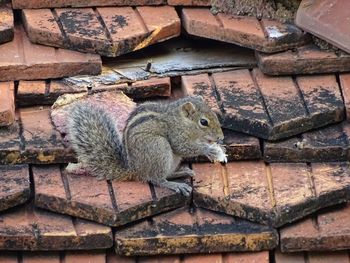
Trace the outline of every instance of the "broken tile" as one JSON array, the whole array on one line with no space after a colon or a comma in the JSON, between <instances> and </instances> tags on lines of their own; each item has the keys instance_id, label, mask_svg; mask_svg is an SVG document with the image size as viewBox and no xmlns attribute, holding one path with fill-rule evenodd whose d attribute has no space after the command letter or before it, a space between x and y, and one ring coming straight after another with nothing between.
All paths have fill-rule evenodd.
<instances>
[{"instance_id":1,"label":"broken tile","mask_svg":"<svg viewBox=\"0 0 350 263\"><path fill-rule=\"evenodd\" d=\"M30 196L29 166L27 165L0 165L0 211L2 211L15 206L22 204L28 200Z\"/></svg>"},{"instance_id":2,"label":"broken tile","mask_svg":"<svg viewBox=\"0 0 350 263\"><path fill-rule=\"evenodd\" d=\"M264 159L269 162L311 162L334 161L344 161L348 160L350 153L349 137L350 133L350 125L344 121L344 123L332 125L327 127L304 133L297 137L293 137L284 141L274 142L264 142Z\"/></svg>"},{"instance_id":3,"label":"broken tile","mask_svg":"<svg viewBox=\"0 0 350 263\"><path fill-rule=\"evenodd\" d=\"M36 9L45 8L68 7L84 7L107 6L129 6L152 5L157 5L166 4L166 0L102 0L104 1L98 0L90 0L86 1L74 0L57 0L53 2L45 0L12 0L13 8L18 9Z\"/></svg>"},{"instance_id":4,"label":"broken tile","mask_svg":"<svg viewBox=\"0 0 350 263\"><path fill-rule=\"evenodd\" d=\"M350 204L337 207L331 208L312 217L283 228L280 230L281 242L281 251L284 252L309 251L339 250L350 249Z\"/></svg>"},{"instance_id":5,"label":"broken tile","mask_svg":"<svg viewBox=\"0 0 350 263\"><path fill-rule=\"evenodd\" d=\"M350 7L349 2L345 0L327 0L321 1L303 0L298 9L295 20L296 25L308 32L320 38L349 53L350 53L350 29L347 22L349 18L348 8Z\"/></svg>"},{"instance_id":6,"label":"broken tile","mask_svg":"<svg viewBox=\"0 0 350 263\"><path fill-rule=\"evenodd\" d=\"M259 161L235 162L222 166L218 164L193 164L193 169L196 174L194 181L194 202L197 206L229 214L253 221L278 227L294 221L322 208L347 201L350 197L350 175L348 169L348 163L280 163L266 164Z\"/></svg>"},{"instance_id":7,"label":"broken tile","mask_svg":"<svg viewBox=\"0 0 350 263\"><path fill-rule=\"evenodd\" d=\"M22 162L27 163L39 163L43 164L48 163L65 163L70 161L76 157L72 150L64 146L60 133L56 130L51 121L50 114L50 108L36 107L31 108L22 108L19 110L21 123L23 128L24 149L22 158Z\"/></svg>"},{"instance_id":8,"label":"broken tile","mask_svg":"<svg viewBox=\"0 0 350 263\"><path fill-rule=\"evenodd\" d=\"M249 68L256 66L256 61L252 50L229 44L206 39L197 40L185 38L177 38L166 41L166 43L159 43L138 51L118 57L118 59L104 58L103 70L101 74L96 76L83 76L69 77L62 80L69 85L79 86L83 88L90 88L99 87L108 89L110 85L112 90L115 85L145 80L155 78L174 77L191 74L196 74L202 72L216 72L238 67Z\"/></svg>"},{"instance_id":9,"label":"broken tile","mask_svg":"<svg viewBox=\"0 0 350 263\"><path fill-rule=\"evenodd\" d=\"M26 80L41 79L56 78L79 75L80 74L90 74L95 75L101 73L101 59L98 55L92 54L87 54L61 49L57 49L45 46L33 44L28 40L27 36L22 27L18 25L15 28L15 35L13 41L0 45L0 81L15 80Z\"/></svg>"},{"instance_id":10,"label":"broken tile","mask_svg":"<svg viewBox=\"0 0 350 263\"><path fill-rule=\"evenodd\" d=\"M308 39L305 33L293 25L282 24L281 22L265 20L264 18L260 23L255 17L241 16L234 16L226 15L221 13L214 15L211 13L209 8L182 8L182 20L185 30L191 35L203 37L222 41L235 44L268 53L276 52L286 50L304 44Z\"/></svg>"},{"instance_id":11,"label":"broken tile","mask_svg":"<svg viewBox=\"0 0 350 263\"><path fill-rule=\"evenodd\" d=\"M15 114L14 83L12 82L0 82L0 127L3 126L8 126L14 123L15 119Z\"/></svg>"},{"instance_id":12,"label":"broken tile","mask_svg":"<svg viewBox=\"0 0 350 263\"><path fill-rule=\"evenodd\" d=\"M57 214L36 208L30 203L0 214L0 250L65 250L88 249L103 249L110 248L113 244L111 228L105 226L79 219L74 219L71 217Z\"/></svg>"},{"instance_id":13,"label":"broken tile","mask_svg":"<svg viewBox=\"0 0 350 263\"><path fill-rule=\"evenodd\" d=\"M345 72L350 70L350 55L346 54L338 54L334 52L321 50L314 45L307 45L283 52L271 54L256 52L259 67L263 73L270 75L282 75L305 74L313 74L328 73Z\"/></svg>"},{"instance_id":14,"label":"broken tile","mask_svg":"<svg viewBox=\"0 0 350 263\"><path fill-rule=\"evenodd\" d=\"M6 1L2 1L4 2L0 2L0 18L1 16L0 24L0 44L7 42L12 40L14 36L14 18L12 8L10 2Z\"/></svg>"},{"instance_id":15,"label":"broken tile","mask_svg":"<svg viewBox=\"0 0 350 263\"><path fill-rule=\"evenodd\" d=\"M35 43L64 48L85 52L97 53L104 56L113 57L134 51L155 43L160 42L180 35L180 20L174 8L169 6L153 7L141 7L136 8L128 7L99 7L95 9L89 8L42 9L26 9L22 11L25 27L30 40Z\"/></svg>"},{"instance_id":16,"label":"broken tile","mask_svg":"<svg viewBox=\"0 0 350 263\"><path fill-rule=\"evenodd\" d=\"M126 256L195 253L209 253L243 251L256 251L273 249L278 243L278 232L270 227L257 224L225 215L198 208L191 212L189 207L185 207L170 212L153 217L152 219L141 222L116 231L115 240L116 245L115 247L117 254Z\"/></svg>"},{"instance_id":17,"label":"broken tile","mask_svg":"<svg viewBox=\"0 0 350 263\"><path fill-rule=\"evenodd\" d=\"M306 76L297 76L295 81L292 77L270 77L265 75L257 69L250 71L246 69L209 74L205 74L182 77L182 87L186 95L192 94L202 95L211 108L218 114L223 127L269 140L277 140L343 120L344 116L344 106L339 86L334 75Z\"/></svg>"},{"instance_id":18,"label":"broken tile","mask_svg":"<svg viewBox=\"0 0 350 263\"><path fill-rule=\"evenodd\" d=\"M118 182L100 181L95 177L87 175L77 175L61 172L58 166L52 166L44 167L34 166L33 171L35 186L35 205L58 213L62 213L94 221L112 226L120 226L162 212L183 206L189 201L187 198L168 189L164 189L160 190L147 183L133 182Z\"/></svg>"}]
</instances>

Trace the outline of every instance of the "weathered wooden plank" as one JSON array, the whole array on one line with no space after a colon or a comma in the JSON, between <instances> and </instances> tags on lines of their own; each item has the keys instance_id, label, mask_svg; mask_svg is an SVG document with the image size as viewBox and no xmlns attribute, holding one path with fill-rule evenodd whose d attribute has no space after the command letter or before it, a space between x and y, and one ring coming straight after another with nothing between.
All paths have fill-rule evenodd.
<instances>
[{"instance_id":1,"label":"weathered wooden plank","mask_svg":"<svg viewBox=\"0 0 350 263\"><path fill-rule=\"evenodd\" d=\"M109 248L113 245L111 228L93 223L74 221L71 217L57 214L38 209L31 204L28 204L6 212L0 215L0 250L51 250L104 249Z\"/></svg>"},{"instance_id":2,"label":"weathered wooden plank","mask_svg":"<svg viewBox=\"0 0 350 263\"><path fill-rule=\"evenodd\" d=\"M2 211L18 205L22 204L28 200L30 196L30 192L29 169L28 165L4 165L6 166L1 165L0 168L0 211Z\"/></svg>"},{"instance_id":3,"label":"weathered wooden plank","mask_svg":"<svg viewBox=\"0 0 350 263\"><path fill-rule=\"evenodd\" d=\"M115 238L116 246L116 252L121 255L151 255L168 254L222 252L235 251L256 251L274 248L278 242L278 236L276 231L270 227L256 224L229 216L208 211L197 208L195 211L189 211L188 206L171 212L153 217L151 221L147 220L120 230L117 230Z\"/></svg>"},{"instance_id":4,"label":"weathered wooden plank","mask_svg":"<svg viewBox=\"0 0 350 263\"><path fill-rule=\"evenodd\" d=\"M284 252L307 251L334 250L340 250L349 249L350 245L350 205L349 204L329 209L319 213L313 217L283 228L281 230L281 251Z\"/></svg>"}]
</instances>

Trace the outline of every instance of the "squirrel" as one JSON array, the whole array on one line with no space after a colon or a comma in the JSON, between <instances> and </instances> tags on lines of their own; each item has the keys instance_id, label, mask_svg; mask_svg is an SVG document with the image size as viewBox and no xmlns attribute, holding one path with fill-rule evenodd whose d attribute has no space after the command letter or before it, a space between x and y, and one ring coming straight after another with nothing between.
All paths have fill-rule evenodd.
<instances>
[{"instance_id":1,"label":"squirrel","mask_svg":"<svg viewBox=\"0 0 350 263\"><path fill-rule=\"evenodd\" d=\"M217 143L222 143L224 137L218 117L206 104L201 96L190 96L169 103L155 102L146 102L139 105L129 115L122 137L117 129L115 121L104 109L82 102L75 104L68 118L68 137L72 147L77 154L78 164L69 164L66 169L71 172L79 168L86 168L99 179L103 179L123 181L135 179L144 182L150 182L156 185L171 189L186 196L190 195L192 188L187 184L167 180L187 176L194 176L194 172L187 167L181 167L180 163L183 158L196 157L201 155L206 156L212 161L218 160L227 162L223 148Z\"/></svg>"}]
</instances>

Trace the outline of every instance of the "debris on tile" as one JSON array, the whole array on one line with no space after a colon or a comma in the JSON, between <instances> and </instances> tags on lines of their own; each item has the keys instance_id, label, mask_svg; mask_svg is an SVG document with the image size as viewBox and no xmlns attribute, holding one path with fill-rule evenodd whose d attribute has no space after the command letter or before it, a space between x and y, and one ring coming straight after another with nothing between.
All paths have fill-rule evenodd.
<instances>
[{"instance_id":1,"label":"debris on tile","mask_svg":"<svg viewBox=\"0 0 350 263\"><path fill-rule=\"evenodd\" d=\"M282 0L214 0L212 4L212 12L216 13L221 12L231 15L248 16L252 16L260 19L264 18L269 19L273 19L284 23L289 22L290 23L294 21L295 14L301 1L302 0L294 0L290 1Z\"/></svg>"}]
</instances>

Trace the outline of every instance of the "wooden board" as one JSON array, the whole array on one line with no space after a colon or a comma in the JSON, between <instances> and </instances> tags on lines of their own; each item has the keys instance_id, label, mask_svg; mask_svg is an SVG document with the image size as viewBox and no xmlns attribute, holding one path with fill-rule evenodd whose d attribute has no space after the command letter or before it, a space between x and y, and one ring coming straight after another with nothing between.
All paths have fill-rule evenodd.
<instances>
[{"instance_id":1,"label":"wooden board","mask_svg":"<svg viewBox=\"0 0 350 263\"><path fill-rule=\"evenodd\" d=\"M113 7L81 8L47 9L26 9L22 11L24 23L29 38L32 42L52 46L80 51L84 52L97 53L104 56L113 57L141 49L149 45L175 37L180 35L180 20L174 8L169 6L154 7L146 6L144 7Z\"/></svg>"},{"instance_id":2,"label":"wooden board","mask_svg":"<svg viewBox=\"0 0 350 263\"><path fill-rule=\"evenodd\" d=\"M340 54L335 52L320 50L316 45L308 45L300 47L294 49L278 53L270 54L260 52L256 52L256 55L259 67L263 73L270 75L282 75L305 74L315 74L330 73L345 72L350 70L350 55L343 53Z\"/></svg>"},{"instance_id":3,"label":"wooden board","mask_svg":"<svg viewBox=\"0 0 350 263\"><path fill-rule=\"evenodd\" d=\"M283 228L280 230L281 252L310 251L345 250L346 249L350 249L350 204L332 208L299 222Z\"/></svg>"},{"instance_id":4,"label":"wooden board","mask_svg":"<svg viewBox=\"0 0 350 263\"><path fill-rule=\"evenodd\" d=\"M182 76L182 86L185 94L201 94L213 110L217 112L221 120L223 127L270 140L277 140L340 121L344 119L344 105L341 94L340 88L334 75L297 76L295 80L291 76L281 77L270 77L265 75L257 69L250 71L246 69L218 73L187 76Z\"/></svg>"},{"instance_id":5,"label":"wooden board","mask_svg":"<svg viewBox=\"0 0 350 263\"><path fill-rule=\"evenodd\" d=\"M213 39L235 44L260 51L270 53L281 51L305 44L308 39L307 35L294 25L281 23L276 21L263 19L260 22L256 17L240 16L232 16L220 13L216 15L212 14L209 8L182 8L182 20L183 26L187 33L191 35Z\"/></svg>"},{"instance_id":6,"label":"wooden board","mask_svg":"<svg viewBox=\"0 0 350 263\"><path fill-rule=\"evenodd\" d=\"M350 182L349 163L313 163L309 164L303 163L274 163L269 165L259 161L235 162L222 166L218 164L194 164L193 169L196 174L193 185L194 189L194 202L197 206L229 214L253 221L278 227L297 220L325 207L344 202L350 199Z\"/></svg>"},{"instance_id":7,"label":"wooden board","mask_svg":"<svg viewBox=\"0 0 350 263\"><path fill-rule=\"evenodd\" d=\"M36 166L32 168L35 186L35 205L52 211L90 220L112 226L120 226L162 212L183 206L189 201L189 199L168 189L159 188L147 183L133 182L122 182L98 181L97 178L85 174L81 175L70 174L60 170L58 166L48 166L46 167Z\"/></svg>"},{"instance_id":8,"label":"wooden board","mask_svg":"<svg viewBox=\"0 0 350 263\"><path fill-rule=\"evenodd\" d=\"M177 210L156 216L150 219L116 231L115 237L116 249L117 254L126 256L145 255L151 255L193 253L211 253L241 251L256 251L273 249L278 243L278 232L270 227L257 224L225 215L198 208L194 210L188 207L177 209Z\"/></svg>"},{"instance_id":9,"label":"wooden board","mask_svg":"<svg viewBox=\"0 0 350 263\"><path fill-rule=\"evenodd\" d=\"M68 50L54 48L41 45L32 44L27 37L27 35L21 25L17 25L15 28L15 34L13 40L4 44L0 45L0 81L29 80L59 78L84 74L95 75L101 73L102 64L100 56L93 54L85 54Z\"/></svg>"},{"instance_id":10,"label":"wooden board","mask_svg":"<svg viewBox=\"0 0 350 263\"><path fill-rule=\"evenodd\" d=\"M327 127L304 133L299 136L277 142L264 142L264 159L268 162L318 162L335 161L333 162L350 160L350 147L349 143L350 139L350 125L346 122L339 124L335 124Z\"/></svg>"},{"instance_id":11,"label":"wooden board","mask_svg":"<svg viewBox=\"0 0 350 263\"><path fill-rule=\"evenodd\" d=\"M29 167L26 165L0 165L0 211L3 211L12 207L22 204L27 201L30 197L31 190L30 189L30 184L29 177L30 179L29 171Z\"/></svg>"},{"instance_id":12,"label":"wooden board","mask_svg":"<svg viewBox=\"0 0 350 263\"><path fill-rule=\"evenodd\" d=\"M0 250L66 250L89 249L103 249L110 248L113 244L111 228L86 221L45 211L35 208L31 203L8 211L0 214Z\"/></svg>"}]
</instances>

